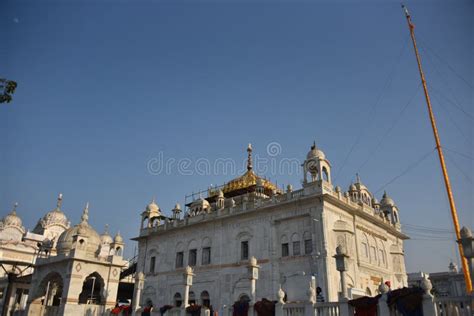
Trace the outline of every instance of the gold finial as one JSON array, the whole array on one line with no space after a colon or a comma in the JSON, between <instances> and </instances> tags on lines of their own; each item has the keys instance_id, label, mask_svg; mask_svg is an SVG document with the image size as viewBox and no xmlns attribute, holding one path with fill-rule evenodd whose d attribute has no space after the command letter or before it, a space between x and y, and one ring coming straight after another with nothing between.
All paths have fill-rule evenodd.
<instances>
[{"instance_id":1,"label":"gold finial","mask_svg":"<svg viewBox=\"0 0 474 316\"><path fill-rule=\"evenodd\" d=\"M247 148L248 156L247 165L247 169L248 171L252 170L253 166L252 168L252 147L251 143L249 143Z\"/></svg>"},{"instance_id":2,"label":"gold finial","mask_svg":"<svg viewBox=\"0 0 474 316\"><path fill-rule=\"evenodd\" d=\"M60 208L62 204L62 201L63 197L62 193L59 193L57 200L57 209L61 209Z\"/></svg>"}]
</instances>

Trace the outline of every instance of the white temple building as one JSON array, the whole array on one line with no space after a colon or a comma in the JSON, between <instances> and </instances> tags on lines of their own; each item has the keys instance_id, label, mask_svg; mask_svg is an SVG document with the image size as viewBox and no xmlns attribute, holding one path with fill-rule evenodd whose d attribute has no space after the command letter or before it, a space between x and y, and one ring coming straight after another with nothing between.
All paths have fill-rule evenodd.
<instances>
[{"instance_id":1,"label":"white temple building","mask_svg":"<svg viewBox=\"0 0 474 316\"><path fill-rule=\"evenodd\" d=\"M59 195L56 207L39 220L32 232L27 231L22 225L22 221L16 211L16 203L13 210L0 221L0 262L2 269L0 273L1 310L3 315L98 315L114 307L117 300L117 293L122 270L128 267L128 262L122 258L124 243L119 233L112 239L107 230L100 236L88 222L89 214L88 204L84 209L80 223L71 227L66 215L61 209L62 195Z\"/></svg>"},{"instance_id":2,"label":"white temple building","mask_svg":"<svg viewBox=\"0 0 474 316\"><path fill-rule=\"evenodd\" d=\"M242 176L228 182L222 187L208 189L206 197L200 197L187 204L182 217L182 208L177 203L171 218L166 218L157 203L153 200L141 214L142 220L139 236L135 238L138 242L137 282L135 288L136 307L149 305L158 306L169 305L181 306L185 298L183 276L189 266L193 268L194 279L189 290L189 300L183 304L194 303L214 306L214 309L231 305L242 297L253 301L265 298L275 301L280 287L285 293L287 301L305 300L309 282L315 282L322 290L322 294L327 301L337 301L341 290L340 274L336 269L335 255L337 246L341 245L348 253L347 285L350 297L376 295L380 284L390 280L392 289L407 286L403 241L409 238L401 230L399 211L394 201L385 192L379 203L359 178L345 191L332 183L331 165L325 154L313 144L302 165L304 172L302 187L294 191L290 185L284 193L276 185L256 174L252 166L252 149L249 144L247 170ZM248 276L249 265L259 266L258 280ZM251 262L254 256L257 262Z\"/></svg>"}]
</instances>

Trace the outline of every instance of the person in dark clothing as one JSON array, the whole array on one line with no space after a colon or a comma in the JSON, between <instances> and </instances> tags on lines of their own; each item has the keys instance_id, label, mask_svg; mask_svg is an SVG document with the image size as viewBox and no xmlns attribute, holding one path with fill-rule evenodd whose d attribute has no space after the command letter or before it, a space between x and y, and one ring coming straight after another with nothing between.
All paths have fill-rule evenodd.
<instances>
[{"instance_id":1,"label":"person in dark clothing","mask_svg":"<svg viewBox=\"0 0 474 316\"><path fill-rule=\"evenodd\" d=\"M323 295L321 287L317 287L316 290L316 300L318 303L321 302L325 302L325 299Z\"/></svg>"}]
</instances>

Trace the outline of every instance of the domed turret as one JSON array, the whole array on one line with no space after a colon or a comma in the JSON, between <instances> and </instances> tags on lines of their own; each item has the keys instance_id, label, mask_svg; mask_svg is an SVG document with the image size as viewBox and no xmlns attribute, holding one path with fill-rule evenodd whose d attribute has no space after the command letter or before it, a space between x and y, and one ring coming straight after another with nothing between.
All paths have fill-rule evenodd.
<instances>
[{"instance_id":1,"label":"domed turret","mask_svg":"<svg viewBox=\"0 0 474 316\"><path fill-rule=\"evenodd\" d=\"M16 208L18 205L18 203L15 203L13 208L11 212L2 219L3 225L6 226L13 226L22 227L22 222L21 218L17 216L16 209Z\"/></svg>"},{"instance_id":2,"label":"domed turret","mask_svg":"<svg viewBox=\"0 0 474 316\"><path fill-rule=\"evenodd\" d=\"M159 207L156 203L154 198L151 203L147 205L146 210L146 211L151 212L155 212L159 211Z\"/></svg>"},{"instance_id":3,"label":"domed turret","mask_svg":"<svg viewBox=\"0 0 474 316\"><path fill-rule=\"evenodd\" d=\"M380 202L380 208L388 219L389 219L392 224L399 224L400 220L398 214L398 209L393 199L388 196L386 192L384 192L384 194Z\"/></svg>"},{"instance_id":4,"label":"domed turret","mask_svg":"<svg viewBox=\"0 0 474 316\"><path fill-rule=\"evenodd\" d=\"M191 203L190 208L190 216L193 216L198 215L202 213L206 213L210 211L211 209L210 203L205 199L204 199L201 197L199 197L199 198Z\"/></svg>"},{"instance_id":5,"label":"domed turret","mask_svg":"<svg viewBox=\"0 0 474 316\"><path fill-rule=\"evenodd\" d=\"M307 174L309 173L311 177L311 182L322 180L331 183L331 167L329 162L326 158L324 152L317 148L314 141L306 157L306 159L303 165L304 177L303 182L308 184Z\"/></svg>"},{"instance_id":6,"label":"domed turret","mask_svg":"<svg viewBox=\"0 0 474 316\"><path fill-rule=\"evenodd\" d=\"M88 203L86 206L81 217L81 222L73 227L70 228L64 231L59 237L57 245L57 249L58 253L67 253L73 249L80 248L91 254L97 254L101 243L101 237L88 223Z\"/></svg>"},{"instance_id":7,"label":"domed turret","mask_svg":"<svg viewBox=\"0 0 474 316\"><path fill-rule=\"evenodd\" d=\"M2 219L0 221L0 240L4 240L21 241L26 231L24 227L22 226L22 222L21 218L17 215L16 210L18 203L15 203L13 208L11 212Z\"/></svg>"},{"instance_id":8,"label":"domed turret","mask_svg":"<svg viewBox=\"0 0 474 316\"><path fill-rule=\"evenodd\" d=\"M123 243L123 238L120 233L119 231L118 231L114 238L114 243L118 244Z\"/></svg>"},{"instance_id":9,"label":"domed turret","mask_svg":"<svg viewBox=\"0 0 474 316\"><path fill-rule=\"evenodd\" d=\"M57 200L57 204L56 208L52 210L47 213L39 220L37 224L33 230L34 233L39 234L44 234L45 230L53 226L59 226L60 232L65 230L70 227L69 221L66 216L61 210L62 201L63 197L61 193L60 193Z\"/></svg>"},{"instance_id":10,"label":"domed turret","mask_svg":"<svg viewBox=\"0 0 474 316\"><path fill-rule=\"evenodd\" d=\"M114 241L113 240L108 231L108 225L106 225L104 231L104 232L101 236L101 243L104 244L110 244Z\"/></svg>"},{"instance_id":11,"label":"domed turret","mask_svg":"<svg viewBox=\"0 0 474 316\"><path fill-rule=\"evenodd\" d=\"M316 158L321 159L326 159L325 155L323 151L317 148L315 142L314 142L310 149L310 150L307 155L306 158L308 160Z\"/></svg>"},{"instance_id":12,"label":"domed turret","mask_svg":"<svg viewBox=\"0 0 474 316\"><path fill-rule=\"evenodd\" d=\"M385 191L381 201L380 202L381 206L388 206L392 207L396 205L395 204L392 198L389 197Z\"/></svg>"},{"instance_id":13,"label":"domed turret","mask_svg":"<svg viewBox=\"0 0 474 316\"><path fill-rule=\"evenodd\" d=\"M180 217L180 215L182 211L181 207L179 203L176 203L175 206L172 211L173 217L173 219L179 219Z\"/></svg>"},{"instance_id":14,"label":"domed turret","mask_svg":"<svg viewBox=\"0 0 474 316\"><path fill-rule=\"evenodd\" d=\"M146 206L145 211L143 211L141 215L142 217L142 221L141 228L143 229L145 225L145 221L147 221L146 227L152 227L158 225L160 225L160 220L164 218L164 216L162 216L161 211L159 207L156 203L154 197L151 202Z\"/></svg>"}]
</instances>

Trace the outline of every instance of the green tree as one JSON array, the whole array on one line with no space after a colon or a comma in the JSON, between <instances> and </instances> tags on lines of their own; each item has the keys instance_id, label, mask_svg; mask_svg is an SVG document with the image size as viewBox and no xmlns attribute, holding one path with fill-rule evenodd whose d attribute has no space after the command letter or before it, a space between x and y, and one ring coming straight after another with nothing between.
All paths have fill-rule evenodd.
<instances>
[{"instance_id":1,"label":"green tree","mask_svg":"<svg viewBox=\"0 0 474 316\"><path fill-rule=\"evenodd\" d=\"M0 92L1 90L0 99L0 103L8 103L12 101L12 96L10 96L14 93L17 86L17 83L14 81L0 78Z\"/></svg>"}]
</instances>

